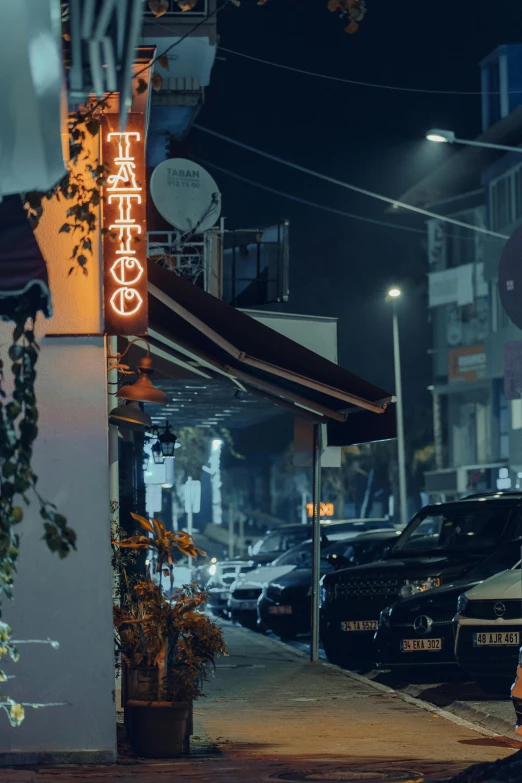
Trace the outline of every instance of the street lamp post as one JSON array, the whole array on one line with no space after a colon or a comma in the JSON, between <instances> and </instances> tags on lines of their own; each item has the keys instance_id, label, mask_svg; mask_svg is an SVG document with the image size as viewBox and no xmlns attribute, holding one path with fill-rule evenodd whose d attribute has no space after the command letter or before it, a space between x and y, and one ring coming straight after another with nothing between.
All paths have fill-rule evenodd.
<instances>
[{"instance_id":1,"label":"street lamp post","mask_svg":"<svg viewBox=\"0 0 522 783\"><path fill-rule=\"evenodd\" d=\"M394 287L388 291L388 299L392 301L393 315L393 338L394 360L394 368L396 396L397 435L398 457L399 495L401 524L406 525L408 521L407 496L406 473L405 447L402 388L399 333L398 324L397 301L401 294L401 289Z\"/></svg>"},{"instance_id":2,"label":"street lamp post","mask_svg":"<svg viewBox=\"0 0 522 783\"><path fill-rule=\"evenodd\" d=\"M522 153L522 147L511 146L473 140L462 139L458 138L454 132L450 130L436 129L431 129L426 135L427 140L437 143L454 143L483 148Z\"/></svg>"}]
</instances>

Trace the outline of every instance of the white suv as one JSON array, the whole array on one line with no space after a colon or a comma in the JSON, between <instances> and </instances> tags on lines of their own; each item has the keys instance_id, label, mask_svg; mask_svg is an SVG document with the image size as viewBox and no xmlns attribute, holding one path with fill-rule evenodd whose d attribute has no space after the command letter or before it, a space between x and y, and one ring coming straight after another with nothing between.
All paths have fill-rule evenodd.
<instances>
[{"instance_id":1,"label":"white suv","mask_svg":"<svg viewBox=\"0 0 522 783\"><path fill-rule=\"evenodd\" d=\"M470 673L473 677L485 690L497 692L507 689L515 677L522 634L522 592L520 562L515 567L496 575L473 588L459 597L455 621L456 625L455 654L459 665Z\"/></svg>"}]
</instances>

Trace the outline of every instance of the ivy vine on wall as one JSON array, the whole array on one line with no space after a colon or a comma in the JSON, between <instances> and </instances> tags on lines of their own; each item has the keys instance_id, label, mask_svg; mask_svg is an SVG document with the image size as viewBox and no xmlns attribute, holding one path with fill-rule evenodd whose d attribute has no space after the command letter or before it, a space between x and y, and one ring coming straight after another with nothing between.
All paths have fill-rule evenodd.
<instances>
[{"instance_id":1,"label":"ivy vine on wall","mask_svg":"<svg viewBox=\"0 0 522 783\"><path fill-rule=\"evenodd\" d=\"M36 315L31 298L21 296L13 316L14 325L11 342L6 357L0 355L0 619L2 615L2 599L11 598L20 543L17 527L24 519L24 507L36 502L43 525L43 539L51 551L64 559L76 546L76 534L54 504L44 499L38 488L38 479L32 466L34 444L38 434L38 411L35 384L39 347L36 341L34 329ZM69 275L77 268L88 274L88 257L92 256L94 236L98 226L98 215L101 198L101 189L106 182L107 168L92 157L86 141L98 134L104 105L98 103L94 113L88 108L72 116L70 126L70 161L65 176L50 191L25 193L25 207L32 226L36 228L44 212L45 203L54 199L71 202L66 211L66 221L59 230L75 236ZM49 705L20 704L0 692L0 704L13 726L18 726L24 718L26 706L40 707ZM11 627L0 620L0 662L6 657L18 661L18 652L12 642ZM0 684L9 679L0 666ZM12 376L7 385L6 374L9 369Z\"/></svg>"}]
</instances>

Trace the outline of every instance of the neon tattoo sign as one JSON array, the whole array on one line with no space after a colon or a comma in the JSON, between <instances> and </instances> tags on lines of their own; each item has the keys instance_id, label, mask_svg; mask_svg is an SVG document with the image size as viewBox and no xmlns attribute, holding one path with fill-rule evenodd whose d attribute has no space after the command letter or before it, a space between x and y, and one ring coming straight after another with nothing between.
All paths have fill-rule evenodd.
<instances>
[{"instance_id":1,"label":"neon tattoo sign","mask_svg":"<svg viewBox=\"0 0 522 783\"><path fill-rule=\"evenodd\" d=\"M145 247L145 177L142 132L133 128L142 123L142 115L129 115L128 131L122 132L104 130L103 144L104 160L110 169L104 199L104 226L105 310L106 334L144 334L147 330L147 289Z\"/></svg>"}]
</instances>

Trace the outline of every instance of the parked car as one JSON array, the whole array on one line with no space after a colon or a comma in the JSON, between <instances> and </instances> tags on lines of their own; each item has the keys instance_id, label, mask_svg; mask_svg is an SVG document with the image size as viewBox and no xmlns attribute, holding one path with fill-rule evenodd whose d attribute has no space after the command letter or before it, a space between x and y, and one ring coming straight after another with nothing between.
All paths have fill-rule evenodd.
<instances>
[{"instance_id":1,"label":"parked car","mask_svg":"<svg viewBox=\"0 0 522 783\"><path fill-rule=\"evenodd\" d=\"M456 665L454 627L453 621L457 611L458 598L464 591L469 590L486 579L515 565L519 555L521 541L517 542L508 541L482 563L469 571L464 577L449 584L440 586L401 600L386 608L381 613L378 628L375 637L375 651L377 666L383 668L410 666Z\"/></svg>"},{"instance_id":2,"label":"parked car","mask_svg":"<svg viewBox=\"0 0 522 783\"><path fill-rule=\"evenodd\" d=\"M258 617L261 624L272 631L283 639L291 639L299 635L310 631L312 566L312 550L310 546L306 551L306 556L295 569L269 582L263 589L258 602ZM348 565L367 562L373 557L377 558L382 552L400 533L386 530L378 532L360 533L354 540L351 536L338 541L325 541L321 553L321 574L323 575L338 568L344 568ZM350 534L337 534L345 536Z\"/></svg>"},{"instance_id":3,"label":"parked car","mask_svg":"<svg viewBox=\"0 0 522 783\"><path fill-rule=\"evenodd\" d=\"M288 550L310 538L312 534L312 524L284 526L269 532L249 548L249 558L257 565L272 563L275 559ZM394 529L392 523L385 519L355 519L328 522L323 520L320 525L324 531L330 530L330 534L334 532L362 532L385 528Z\"/></svg>"},{"instance_id":4,"label":"parked car","mask_svg":"<svg viewBox=\"0 0 522 783\"><path fill-rule=\"evenodd\" d=\"M305 567L310 563L312 548L312 541L308 539L279 557L272 564L265 566L259 566L235 581L232 587L228 605L228 612L231 619L251 628L257 628L258 624L257 604L263 588L268 583L283 576L301 565ZM348 541L353 539L360 535L358 528L349 532L337 532L338 525L329 525L327 533L323 529L322 538L323 546L332 541L341 539Z\"/></svg>"},{"instance_id":5,"label":"parked car","mask_svg":"<svg viewBox=\"0 0 522 783\"><path fill-rule=\"evenodd\" d=\"M494 692L506 692L516 676L522 629L522 611L521 606L522 592L520 564L516 567L498 574L463 594L459 599L455 621L455 653L457 661L484 690Z\"/></svg>"},{"instance_id":6,"label":"parked car","mask_svg":"<svg viewBox=\"0 0 522 783\"><path fill-rule=\"evenodd\" d=\"M228 600L230 596L231 587L236 579L253 568L253 563L250 561L228 560L214 564L213 573L206 587L208 594L207 607L217 616L228 616Z\"/></svg>"},{"instance_id":7,"label":"parked car","mask_svg":"<svg viewBox=\"0 0 522 783\"><path fill-rule=\"evenodd\" d=\"M321 594L321 636L325 652L330 661L344 665L359 666L373 665L375 657L374 637L381 611L401 598L406 598L438 586L452 583L462 578L505 543L522 536L522 493L498 493L441 504L426 506L416 514L390 549L385 560L324 575Z\"/></svg>"}]
</instances>

